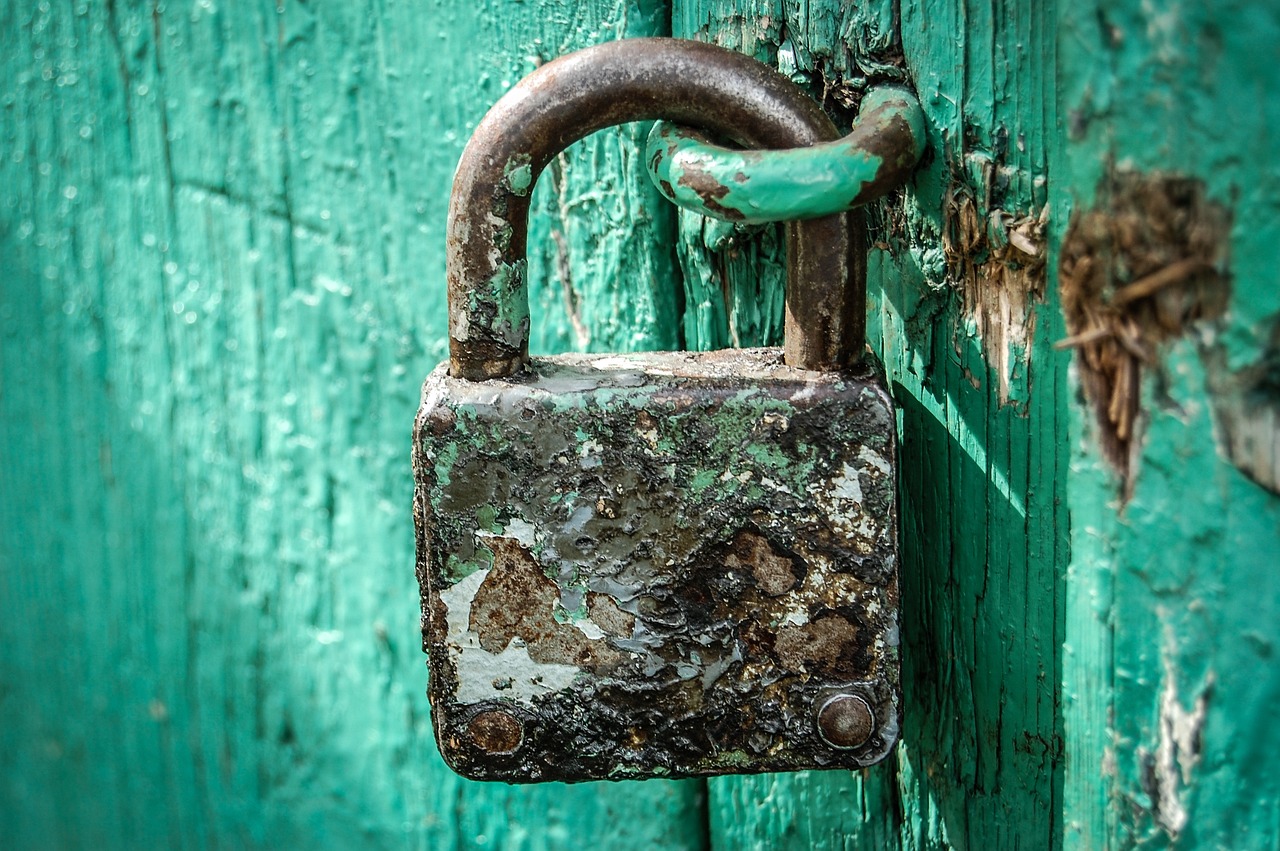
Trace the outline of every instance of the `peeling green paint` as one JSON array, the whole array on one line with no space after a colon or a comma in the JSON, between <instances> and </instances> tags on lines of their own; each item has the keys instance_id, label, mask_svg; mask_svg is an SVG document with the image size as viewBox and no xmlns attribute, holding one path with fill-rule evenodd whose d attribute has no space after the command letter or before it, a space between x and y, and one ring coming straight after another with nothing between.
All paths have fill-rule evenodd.
<instances>
[{"instance_id":1,"label":"peeling green paint","mask_svg":"<svg viewBox=\"0 0 1280 851\"><path fill-rule=\"evenodd\" d=\"M507 165L504 171L504 175L511 191L518 195L526 195L533 184L532 167L528 154L515 157Z\"/></svg>"},{"instance_id":2,"label":"peeling green paint","mask_svg":"<svg viewBox=\"0 0 1280 851\"><path fill-rule=\"evenodd\" d=\"M476 325L476 319L481 321L509 343L515 344L526 338L530 324L529 306L525 281L527 270L527 261L522 261L510 266L503 266L471 294L471 323ZM463 326L456 332L460 339L466 339L470 332L470 326ZM490 309L476 311L481 306Z\"/></svg>"},{"instance_id":3,"label":"peeling green paint","mask_svg":"<svg viewBox=\"0 0 1280 851\"><path fill-rule=\"evenodd\" d=\"M459 582L479 570L487 570L492 567L494 554L489 548L482 546L476 546L473 558L460 558L456 555L451 555L444 568L445 572L454 583Z\"/></svg>"},{"instance_id":4,"label":"peeling green paint","mask_svg":"<svg viewBox=\"0 0 1280 851\"><path fill-rule=\"evenodd\" d=\"M1058 578L1066 563L1066 519L1055 487L1066 481L1064 362L1048 348L1057 317L1032 302L1041 336L1028 338L1031 356L1011 394L1026 400L1022 413L1001 404L999 375L989 367L982 340L965 328L958 282L949 279L944 241L947 191L971 152L988 151L993 131L1003 123L1012 139L997 170L976 169L975 196L993 206L1040 210L1046 193L1026 171L1040 174L1052 127L1052 37L1039 4L901 3L901 36L863 42L885 9L881 4L779 3L753 21L741 19L746 4L702 0L675 4L677 34L695 34L796 64L815 94L839 112L841 91L868 85L849 57L874 55L878 80L906 73L920 97L932 156L905 192L878 215L869 269L870 343L883 358L901 415L904 585L904 738L895 761L849 777L828 774L716 779L710 783L713 844L726 848L1054 848L1058 829L1060 720L1057 714ZM771 304L783 281L768 256L776 235L770 227L743 229L717 245L706 246L697 217L682 212L682 263L691 292L687 304L734 302L741 286L755 305ZM706 323L690 338L692 346L716 345L725 327ZM767 316L738 339L772 327Z\"/></svg>"},{"instance_id":5,"label":"peeling green paint","mask_svg":"<svg viewBox=\"0 0 1280 851\"><path fill-rule=\"evenodd\" d=\"M445 356L444 229L449 181L469 128L507 85L553 53L624 35L660 35L669 29L666 3L485 0L478 3L135 3L88 0L78 3L0 2L0 577L0 691L0 841L7 849L256 848L500 848L536 851L576 847L587 834L599 849L702 849L701 783L607 784L518 789L465 782L440 762L429 731L413 561L407 440L423 377ZM669 204L653 190L639 158L640 128L602 132L566 153L534 190L529 277L535 349L676 347L679 327Z\"/></svg>"},{"instance_id":6,"label":"peeling green paint","mask_svg":"<svg viewBox=\"0 0 1280 851\"><path fill-rule=\"evenodd\" d=\"M1267 359L1280 311L1280 291L1275 287L1276 245L1280 243L1280 177L1260 160L1280 121L1280 98L1275 97L1280 10L1270 3L1234 1L1214 4L1132 2L1067 4L1060 13L1063 118L1068 124L1055 156L1062 169L1053 207L1086 211L1106 203L1097 189L1116 167L1154 179L1173 174L1203 182L1205 200L1229 211L1230 231L1222 248L1231 295L1225 314L1193 324L1188 337L1163 344L1138 391L1143 420L1132 464L1132 497L1121 513L1115 510L1122 483L1107 468L1090 408L1071 405L1073 483L1067 494L1072 515L1072 571L1066 604L1067 648L1064 692L1068 755L1065 786L1070 812L1064 845L1068 848L1274 848L1280 840L1280 729L1275 713L1280 687L1273 649L1280 645L1280 598L1275 567L1280 535L1280 500L1236 468L1218 410L1232 402L1234 376ZM1195 728L1196 742L1175 748L1179 734Z\"/></svg>"}]
</instances>

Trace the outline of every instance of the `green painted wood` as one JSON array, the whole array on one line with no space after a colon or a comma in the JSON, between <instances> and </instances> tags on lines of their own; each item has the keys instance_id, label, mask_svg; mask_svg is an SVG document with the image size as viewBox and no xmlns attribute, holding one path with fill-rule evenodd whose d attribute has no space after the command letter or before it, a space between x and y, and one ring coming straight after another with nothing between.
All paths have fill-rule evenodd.
<instances>
[{"instance_id":1,"label":"green painted wood","mask_svg":"<svg viewBox=\"0 0 1280 851\"><path fill-rule=\"evenodd\" d=\"M444 355L443 227L451 173L469 128L508 84L543 58L601 39L666 31L666 6L648 2L171 2L0 2L0 528L0 844L7 848L569 848L704 848L702 784L597 784L521 789L461 782L440 763L430 737L413 565L409 434L422 378ZM534 245L536 348L670 346L677 342L669 215L638 162L642 127L598 136L565 155L539 190Z\"/></svg>"},{"instance_id":2,"label":"green painted wood","mask_svg":"<svg viewBox=\"0 0 1280 851\"><path fill-rule=\"evenodd\" d=\"M857 775L819 774L717 780L710 785L713 844L726 848L1280 848L1280 796L1272 767L1280 753L1274 651L1280 635L1275 565L1280 546L1280 504L1275 495L1277 398L1276 179L1267 165L1277 119L1278 13L1260 2L1028 4L931 0L864 4L680 0L672 13L676 33L717 41L788 69L839 115L847 89L907 72L924 101L936 157L902 198L882 206L871 261L872 345L883 357L902 412L905 741L896 762ZM1229 262L1232 293L1227 313L1164 347L1141 387L1147 420L1127 505L1122 483L1104 459L1092 409L1082 398L1072 354L1051 347L1066 334L1056 269L1072 215L1098 203L1098 182L1112 169L1185 175L1204 181L1209 198L1230 208ZM771 230L728 231L690 217L680 221L688 303L718 305L746 278L748 299L775 299ZM723 326L704 320L688 327L692 345L719 345ZM765 275L740 265L743 257L764 257ZM752 327L777 333L768 312ZM1043 277L1027 247L1049 259Z\"/></svg>"},{"instance_id":3,"label":"green painted wood","mask_svg":"<svg viewBox=\"0 0 1280 851\"><path fill-rule=\"evenodd\" d=\"M1273 472L1280 396L1273 369L1280 351L1280 296L1275 273L1280 241L1280 176L1268 163L1280 123L1280 11L1275 4L1237 1L1224 3L1087 3L1063 5L1060 25L1063 113L1069 120L1057 157L1063 179L1055 184L1055 208L1095 206L1099 180L1112 166L1144 173L1174 173L1203 180L1208 197L1232 210L1227 251L1231 292L1227 314L1165 347L1159 369L1149 370L1141 394L1148 425L1134 469L1132 501L1117 511L1119 485L1094 448L1098 434L1090 411L1072 408L1072 565L1068 583L1064 699L1068 754L1066 786L1067 848L1280 849L1280 675L1275 656L1280 643L1280 500L1257 466L1247 478L1230 436L1252 420L1258 437L1270 438ZM1247 401L1241 406L1236 392L1242 382Z\"/></svg>"},{"instance_id":4,"label":"green painted wood","mask_svg":"<svg viewBox=\"0 0 1280 851\"><path fill-rule=\"evenodd\" d=\"M1017 848L1280 848L1276 559L1280 538L1273 460L1256 442L1274 434L1279 298L1274 282L1280 188L1268 165L1279 120L1280 14L1263 2L978 3L974 0L676 0L670 26L777 63L843 118L867 81L911 79L924 102L934 160L875 216L870 332L902 409L905 742L891 763L866 771L713 780L705 810L699 783L513 789L465 783L443 769L429 740L412 568L407 437L421 377L444 354L441 232L451 166L484 106L538 60L602 38L664 31L668 14L660 4L540 2L163 4L79 1L0 5L0 605L0 832L6 847L426 847ZM638 129L597 136L560 158L537 191L531 262L537 350L776 342L781 330L782 250L776 227L736 228L669 211L641 174ZM1128 499L1107 463L1064 336L1057 266L1072 215L1097 204L1108 169L1188 174L1231 211L1229 310L1164 348L1141 386L1147 420ZM1048 237L1046 276L1032 257Z\"/></svg>"},{"instance_id":5,"label":"green painted wood","mask_svg":"<svg viewBox=\"0 0 1280 851\"><path fill-rule=\"evenodd\" d=\"M989 209L1038 210L1047 200L1033 178L1042 173L1054 117L1048 108L1053 33L1043 14L1022 4L901 3L901 41L893 37L894 4L697 2L676 2L673 20L678 34L706 38L779 62L840 114L840 92L902 75L903 58L924 103L934 160L880 217L869 279L873 345L884 359L895 396L902 409L902 617L905 712L904 741L895 760L858 774L824 773L717 780L710 783L713 844L723 848L1052 848L1060 832L1059 720L1057 709L1060 574L1066 563L1066 526L1058 485L1065 468L1065 363L1051 354L1046 336L1019 341L1035 353L1018 361L1013 379L992 368L958 282L948 277L942 242L950 180L991 164L998 125L1024 138L1023 149L1006 152L1000 164L1017 178L987 203ZM685 266L708 266L714 283L732 290L737 269L689 250ZM1020 397L1012 404L1001 396L1010 383ZM1054 317L1042 308L1037 318L1052 327Z\"/></svg>"}]
</instances>

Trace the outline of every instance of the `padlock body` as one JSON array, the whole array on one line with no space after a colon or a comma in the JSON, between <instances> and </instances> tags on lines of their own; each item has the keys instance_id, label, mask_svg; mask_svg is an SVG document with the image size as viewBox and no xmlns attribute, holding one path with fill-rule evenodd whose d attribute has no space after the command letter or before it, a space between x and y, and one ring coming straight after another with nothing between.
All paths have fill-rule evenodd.
<instances>
[{"instance_id":1,"label":"padlock body","mask_svg":"<svg viewBox=\"0 0 1280 851\"><path fill-rule=\"evenodd\" d=\"M733 351L539 357L516 378L478 382L452 378L443 364L426 381L414 436L415 519L433 723L442 755L454 769L471 778L516 782L673 777L870 765L885 756L899 735L899 690L895 420L882 380L870 366L860 375L809 372L785 367L778 348Z\"/></svg>"}]
</instances>

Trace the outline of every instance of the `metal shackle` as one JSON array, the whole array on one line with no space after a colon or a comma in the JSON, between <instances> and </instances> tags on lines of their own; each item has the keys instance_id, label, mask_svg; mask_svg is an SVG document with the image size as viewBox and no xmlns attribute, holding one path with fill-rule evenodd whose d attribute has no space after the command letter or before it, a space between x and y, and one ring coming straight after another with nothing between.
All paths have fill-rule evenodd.
<instances>
[{"instance_id":1,"label":"metal shackle","mask_svg":"<svg viewBox=\"0 0 1280 851\"><path fill-rule=\"evenodd\" d=\"M662 119L715 134L749 148L801 148L839 139L839 131L814 100L780 73L743 54L698 42L665 38L642 38L616 41L578 51L545 64L515 85L485 115L465 148L455 176L448 217L446 275L448 287L451 374L474 381L515 375L528 359L529 318L525 257L530 194L542 169L569 144L605 127L632 121ZM827 371L846 369L857 364L865 345L865 239L860 214L856 211L786 223L787 276L784 359L790 366Z\"/></svg>"}]
</instances>

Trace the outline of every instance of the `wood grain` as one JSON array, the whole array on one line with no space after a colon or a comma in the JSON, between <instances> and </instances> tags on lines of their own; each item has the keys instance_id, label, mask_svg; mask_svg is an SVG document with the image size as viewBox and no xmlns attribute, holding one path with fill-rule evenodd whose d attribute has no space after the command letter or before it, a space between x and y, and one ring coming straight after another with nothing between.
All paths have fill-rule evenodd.
<instances>
[{"instance_id":1,"label":"wood grain","mask_svg":"<svg viewBox=\"0 0 1280 851\"><path fill-rule=\"evenodd\" d=\"M818 774L717 780L710 785L713 844L727 848L1276 848L1280 842L1280 791L1268 767L1280 753L1272 656L1280 636L1274 564L1280 545L1280 504L1253 455L1267 456L1280 403L1274 381L1280 310L1274 275L1277 213L1275 177L1262 168L1280 104L1273 94L1280 15L1262 3L980 3L958 0L860 4L679 0L673 15L677 34L713 40L775 63L807 84L836 113L867 79L907 73L930 115L934 161L880 214L871 266L872 346L882 355L902 414L903 634L908 719L898 761L857 775ZM1142 385L1142 435L1131 502L1108 467L1065 351L1051 349L1065 334L1057 297L1057 252L1074 211L1091 206L1108 168L1121 167L1202 179L1214 201L1231 205L1231 307L1160 351L1160 366ZM770 234L717 233L708 250L688 236L715 229L684 219L682 250L690 303L713 303L741 283L731 259L759 254ZM724 332L699 324L690 344L719 344ZM1026 262L1047 252L1046 279L1037 283ZM1047 224L1047 243L1027 242L1030 222ZM877 38L896 14L901 39ZM743 276L769 282L771 271Z\"/></svg>"},{"instance_id":2,"label":"wood grain","mask_svg":"<svg viewBox=\"0 0 1280 851\"><path fill-rule=\"evenodd\" d=\"M540 60L601 39L665 32L668 10L656 3L144 2L0 3L0 439L0 792L0 843L7 848L564 848L586 840L600 848L703 848L701 784L653 783L519 789L460 781L437 758L428 721L410 516L409 434L423 377L444 355L443 225L452 170L470 127L507 86ZM635 128L597 136L564 156L554 186L539 186L533 297L540 348L673 345L676 297L666 207L639 166ZM559 272L567 271L585 339L575 339Z\"/></svg>"},{"instance_id":3,"label":"wood grain","mask_svg":"<svg viewBox=\"0 0 1280 851\"><path fill-rule=\"evenodd\" d=\"M1273 168L1280 13L1264 1L979 3L975 0L675 0L429 2L0 0L0 621L0 833L6 847L806 848L967 849L1280 848L1280 679L1273 671L1280 630L1280 502L1246 454L1275 433L1280 294L1274 285L1280 190ZM755 54L803 82L836 117L847 117L868 80L909 79L928 114L933 160L872 218L871 336L901 410L905 739L893 761L870 770L722 779L703 785L658 783L517 789L466 783L446 772L429 738L413 579L408 436L421 378L444 354L443 222L450 175L469 128L509 84L540 61L600 39L668 31ZM643 177L634 129L599 135L563 156L537 189L530 255L535 349L707 347L777 341L781 326L782 250L774 227L740 230L669 211ZM1132 498L1124 507L1075 381L1057 294L1058 247L1075 211L1095 207L1102 178L1116 166L1196 178L1231 214L1228 311L1164 347L1143 380ZM1046 252L1039 280L1024 265L1027 247ZM1023 228L1044 218L1048 241Z\"/></svg>"}]
</instances>

